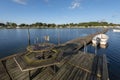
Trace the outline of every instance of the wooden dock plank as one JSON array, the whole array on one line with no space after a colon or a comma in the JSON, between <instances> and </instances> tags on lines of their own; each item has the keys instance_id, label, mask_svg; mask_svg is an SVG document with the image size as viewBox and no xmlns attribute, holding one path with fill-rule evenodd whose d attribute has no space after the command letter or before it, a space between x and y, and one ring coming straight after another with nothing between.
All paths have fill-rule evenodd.
<instances>
[{"instance_id":1,"label":"wooden dock plank","mask_svg":"<svg viewBox=\"0 0 120 80\"><path fill-rule=\"evenodd\" d=\"M82 70L78 69L79 70L75 73L77 74L75 75L73 80L77 80L78 76L80 76L80 75L82 72Z\"/></svg>"},{"instance_id":2,"label":"wooden dock plank","mask_svg":"<svg viewBox=\"0 0 120 80\"><path fill-rule=\"evenodd\" d=\"M72 70L67 78L68 79L63 79L66 80L71 80L69 79L73 80L75 76L78 71L78 68L74 67L73 70Z\"/></svg>"},{"instance_id":3,"label":"wooden dock plank","mask_svg":"<svg viewBox=\"0 0 120 80\"><path fill-rule=\"evenodd\" d=\"M68 66L70 65L64 64L60 69L54 76L52 80L58 80L63 76L65 76L63 75L70 70L67 69L72 68Z\"/></svg>"},{"instance_id":4,"label":"wooden dock plank","mask_svg":"<svg viewBox=\"0 0 120 80\"><path fill-rule=\"evenodd\" d=\"M0 62L0 80L10 80L10 78L7 72L6 71L6 70L3 65L1 61Z\"/></svg>"},{"instance_id":5,"label":"wooden dock plank","mask_svg":"<svg viewBox=\"0 0 120 80\"><path fill-rule=\"evenodd\" d=\"M73 70L74 72L74 67L72 66L71 65L69 69L65 69L68 71L63 75L65 76L63 76L58 80L67 80L67 79L71 73Z\"/></svg>"},{"instance_id":6,"label":"wooden dock plank","mask_svg":"<svg viewBox=\"0 0 120 80\"><path fill-rule=\"evenodd\" d=\"M17 65L13 58L12 59L8 59L6 62L6 67L10 75L13 80L25 80L23 79L29 80L29 76L27 75L29 75L28 71L24 72L23 73Z\"/></svg>"},{"instance_id":7,"label":"wooden dock plank","mask_svg":"<svg viewBox=\"0 0 120 80\"><path fill-rule=\"evenodd\" d=\"M88 79L89 80L90 79L101 80L101 75L102 77L101 72L101 66L102 68L101 63L104 64L100 61L102 60L102 57L100 56L96 56L93 54L85 54L81 55L82 53L80 55L82 56L79 56L79 54L75 54L77 55L74 56L67 62L64 64L69 64L69 68L70 66L70 65L75 67L82 71L80 75L81 75L80 80L84 80ZM77 75L79 74L75 74L78 72L76 70L76 73L72 75L70 75L69 71L71 71L71 73L74 72L74 69L75 68L71 69L68 71L64 73L61 73L64 75L59 76L62 78L60 80L64 79L68 80L66 79L69 78L71 76L76 78L77 79L75 75ZM103 63L105 64L107 63Z\"/></svg>"},{"instance_id":8,"label":"wooden dock plank","mask_svg":"<svg viewBox=\"0 0 120 80\"><path fill-rule=\"evenodd\" d=\"M65 76L66 78L66 74L67 74L74 68L71 66L68 67L70 68L66 68L64 72L58 79L59 80L63 80L64 78Z\"/></svg>"},{"instance_id":9,"label":"wooden dock plank","mask_svg":"<svg viewBox=\"0 0 120 80\"><path fill-rule=\"evenodd\" d=\"M84 71L83 72L83 73L81 77L80 76L80 80L86 80L87 76L88 73Z\"/></svg>"},{"instance_id":10,"label":"wooden dock plank","mask_svg":"<svg viewBox=\"0 0 120 80\"><path fill-rule=\"evenodd\" d=\"M107 64L107 60L105 54L103 56L103 60L102 58L103 62L102 73L102 80L109 80L108 75L108 71Z\"/></svg>"},{"instance_id":11,"label":"wooden dock plank","mask_svg":"<svg viewBox=\"0 0 120 80\"><path fill-rule=\"evenodd\" d=\"M53 73L52 75L49 69L50 68L47 68L42 71L40 72L42 73L40 73L34 78L31 80L48 80L46 79L50 80L53 76Z\"/></svg>"}]
</instances>

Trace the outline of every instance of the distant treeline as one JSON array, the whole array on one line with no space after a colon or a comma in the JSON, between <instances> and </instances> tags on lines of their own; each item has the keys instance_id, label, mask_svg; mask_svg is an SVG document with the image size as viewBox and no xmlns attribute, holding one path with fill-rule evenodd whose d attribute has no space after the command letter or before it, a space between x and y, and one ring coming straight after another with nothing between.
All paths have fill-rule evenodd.
<instances>
[{"instance_id":1,"label":"distant treeline","mask_svg":"<svg viewBox=\"0 0 120 80\"><path fill-rule=\"evenodd\" d=\"M112 26L120 26L120 24L117 24L105 22L90 22L76 23L63 24L57 25L59 24L53 24L55 23L50 24L39 22L38 22L31 24L27 24L23 23L19 25L15 24L17 23L10 22L6 22L8 23L0 23L0 28L74 28L81 27L85 28L90 27L94 27L107 26L107 27Z\"/></svg>"}]
</instances>

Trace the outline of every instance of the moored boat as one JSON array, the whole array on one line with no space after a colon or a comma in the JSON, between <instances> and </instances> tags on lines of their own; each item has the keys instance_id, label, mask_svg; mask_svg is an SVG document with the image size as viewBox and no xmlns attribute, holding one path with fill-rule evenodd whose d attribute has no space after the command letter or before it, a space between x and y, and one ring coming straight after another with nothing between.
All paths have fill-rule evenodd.
<instances>
[{"instance_id":1,"label":"moored boat","mask_svg":"<svg viewBox=\"0 0 120 80\"><path fill-rule=\"evenodd\" d=\"M109 37L105 34L99 34L97 35L94 37L93 36L92 42L94 46L97 46L98 44L106 46L104 45L108 45L107 44Z\"/></svg>"},{"instance_id":2,"label":"moored boat","mask_svg":"<svg viewBox=\"0 0 120 80\"><path fill-rule=\"evenodd\" d=\"M120 29L113 29L113 32L120 32Z\"/></svg>"}]
</instances>

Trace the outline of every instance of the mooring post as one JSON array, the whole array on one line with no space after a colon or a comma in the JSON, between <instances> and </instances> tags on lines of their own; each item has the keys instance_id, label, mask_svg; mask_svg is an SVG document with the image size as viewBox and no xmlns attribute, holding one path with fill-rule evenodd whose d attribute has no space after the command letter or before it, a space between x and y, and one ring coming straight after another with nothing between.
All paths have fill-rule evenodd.
<instances>
[{"instance_id":1,"label":"mooring post","mask_svg":"<svg viewBox=\"0 0 120 80\"><path fill-rule=\"evenodd\" d=\"M60 35L58 30L58 46L60 43Z\"/></svg>"},{"instance_id":2,"label":"mooring post","mask_svg":"<svg viewBox=\"0 0 120 80\"><path fill-rule=\"evenodd\" d=\"M84 45L84 53L88 52L87 51L86 43L87 45L86 41L83 41Z\"/></svg>"},{"instance_id":3,"label":"mooring post","mask_svg":"<svg viewBox=\"0 0 120 80\"><path fill-rule=\"evenodd\" d=\"M95 47L95 54L97 54L97 44Z\"/></svg>"},{"instance_id":4,"label":"mooring post","mask_svg":"<svg viewBox=\"0 0 120 80\"><path fill-rule=\"evenodd\" d=\"M28 27L28 46L32 45L31 44L30 39L30 32Z\"/></svg>"},{"instance_id":5,"label":"mooring post","mask_svg":"<svg viewBox=\"0 0 120 80\"><path fill-rule=\"evenodd\" d=\"M87 54L87 44L85 50L86 52Z\"/></svg>"}]
</instances>

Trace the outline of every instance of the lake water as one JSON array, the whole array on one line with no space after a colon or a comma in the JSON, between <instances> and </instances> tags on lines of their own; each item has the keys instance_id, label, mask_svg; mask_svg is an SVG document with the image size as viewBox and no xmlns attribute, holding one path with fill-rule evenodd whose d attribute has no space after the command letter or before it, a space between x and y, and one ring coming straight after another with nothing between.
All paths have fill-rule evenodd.
<instances>
[{"instance_id":1,"label":"lake water","mask_svg":"<svg viewBox=\"0 0 120 80\"><path fill-rule=\"evenodd\" d=\"M86 35L94 33L99 31L102 29L30 29L30 36L31 44L40 43L45 42L44 37L48 35L50 37L50 41L48 42L56 44L61 43L65 43L66 41L74 39L82 36L86 36ZM27 46L28 46L28 29L0 29L0 58L1 58L14 54L25 51ZM109 37L108 44L109 42L109 46L106 49L98 48L98 54L106 54L107 56L109 72L110 80L120 80L120 49L120 33L114 32L113 33L112 29L106 33ZM95 52L95 48L90 45L88 45L87 48L87 52L93 53ZM38 37L38 41L37 39Z\"/></svg>"}]
</instances>

